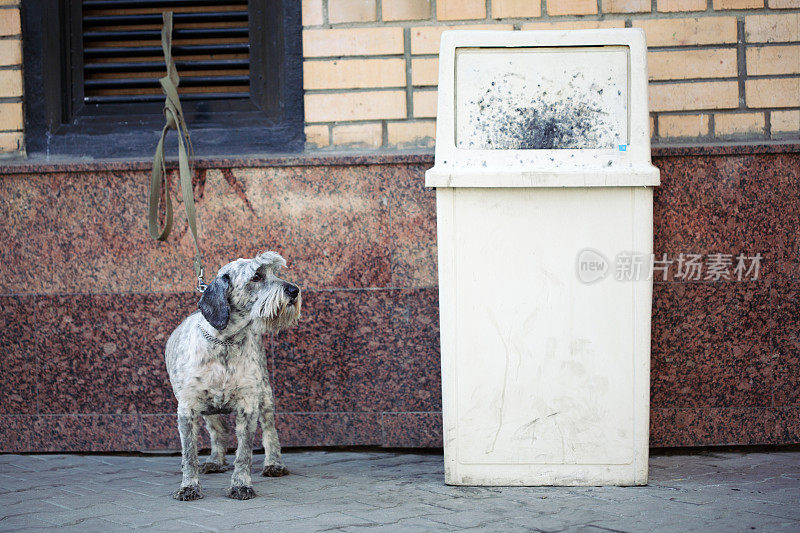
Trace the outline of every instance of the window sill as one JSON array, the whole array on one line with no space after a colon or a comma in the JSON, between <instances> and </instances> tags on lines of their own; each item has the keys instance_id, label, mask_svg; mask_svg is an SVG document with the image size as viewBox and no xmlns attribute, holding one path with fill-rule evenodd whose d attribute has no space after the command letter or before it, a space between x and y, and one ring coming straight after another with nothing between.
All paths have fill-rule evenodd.
<instances>
[{"instance_id":1,"label":"window sill","mask_svg":"<svg viewBox=\"0 0 800 533\"><path fill-rule=\"evenodd\" d=\"M199 169L220 168L242 168L308 166L333 166L395 164L434 164L434 150L400 151L339 151L315 150L300 153L198 158L194 166ZM39 173L150 170L152 166L152 159L103 159L51 158L14 156L6 159L0 159L0 175ZM703 155L707 156L788 153L800 153L800 140L756 144L736 143L697 145L655 145L652 149L652 157L665 157ZM168 162L168 168L176 168L175 156L171 155Z\"/></svg>"}]
</instances>

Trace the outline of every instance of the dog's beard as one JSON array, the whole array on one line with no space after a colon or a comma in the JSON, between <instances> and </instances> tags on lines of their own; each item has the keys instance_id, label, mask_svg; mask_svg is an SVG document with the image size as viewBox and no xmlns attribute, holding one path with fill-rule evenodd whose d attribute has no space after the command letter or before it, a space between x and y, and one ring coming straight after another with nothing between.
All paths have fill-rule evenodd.
<instances>
[{"instance_id":1,"label":"dog's beard","mask_svg":"<svg viewBox=\"0 0 800 533\"><path fill-rule=\"evenodd\" d=\"M286 296L282 287L278 286L268 290L261 294L251 309L251 318L256 322L262 322L267 332L274 333L295 326L298 322L300 317L301 303L301 299L300 295L291 303Z\"/></svg>"}]
</instances>

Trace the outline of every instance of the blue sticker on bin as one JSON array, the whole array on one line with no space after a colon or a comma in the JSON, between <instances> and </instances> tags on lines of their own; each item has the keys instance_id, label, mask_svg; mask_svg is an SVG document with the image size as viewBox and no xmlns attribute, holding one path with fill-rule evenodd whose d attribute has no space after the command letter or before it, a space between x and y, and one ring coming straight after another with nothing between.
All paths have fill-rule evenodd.
<instances>
[{"instance_id":1,"label":"blue sticker on bin","mask_svg":"<svg viewBox=\"0 0 800 533\"><path fill-rule=\"evenodd\" d=\"M620 145L619 146L619 151L624 152L626 151L627 147L627 145L622 144Z\"/></svg>"}]
</instances>

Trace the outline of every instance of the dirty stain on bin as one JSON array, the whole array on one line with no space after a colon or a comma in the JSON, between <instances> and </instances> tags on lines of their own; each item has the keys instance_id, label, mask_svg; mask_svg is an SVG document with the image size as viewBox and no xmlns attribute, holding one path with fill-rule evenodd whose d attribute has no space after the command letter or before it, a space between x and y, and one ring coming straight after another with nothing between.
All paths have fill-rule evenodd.
<instances>
[{"instance_id":1,"label":"dirty stain on bin","mask_svg":"<svg viewBox=\"0 0 800 533\"><path fill-rule=\"evenodd\" d=\"M595 84L590 85L589 92L581 95L570 83L566 91L559 91L551 97L539 85L533 90L523 84L522 90L529 90L530 96L526 99L516 97L509 83L505 79L500 82L492 82L479 100L469 102L473 108L468 120L476 134L464 148L503 149L571 149L596 147L611 148L623 143L619 131L615 132L609 113L602 108L602 101L596 97L602 95L604 89ZM526 105L521 102L531 102Z\"/></svg>"},{"instance_id":2,"label":"dirty stain on bin","mask_svg":"<svg viewBox=\"0 0 800 533\"><path fill-rule=\"evenodd\" d=\"M458 53L457 84L458 115L457 120L457 147L463 149L498 150L541 149L612 149L627 142L627 54L623 48L611 47L588 53L583 52L577 64L566 52L549 49L530 49L512 52L488 50L465 50ZM603 63L602 70L591 65Z\"/></svg>"}]
</instances>

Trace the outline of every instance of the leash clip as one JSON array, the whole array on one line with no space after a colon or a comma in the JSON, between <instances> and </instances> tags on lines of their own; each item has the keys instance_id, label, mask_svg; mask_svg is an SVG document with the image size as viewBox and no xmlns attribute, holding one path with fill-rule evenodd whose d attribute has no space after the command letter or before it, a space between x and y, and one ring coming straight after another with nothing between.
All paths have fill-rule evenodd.
<instances>
[{"instance_id":1,"label":"leash clip","mask_svg":"<svg viewBox=\"0 0 800 533\"><path fill-rule=\"evenodd\" d=\"M196 291L202 293L207 289L208 285L205 283L203 278L204 270L202 267L197 277L197 284L195 288Z\"/></svg>"}]
</instances>

